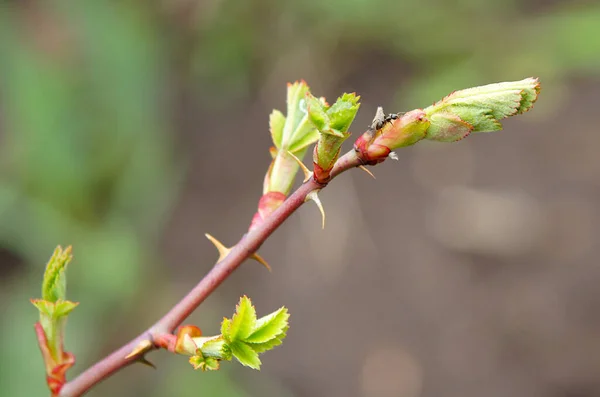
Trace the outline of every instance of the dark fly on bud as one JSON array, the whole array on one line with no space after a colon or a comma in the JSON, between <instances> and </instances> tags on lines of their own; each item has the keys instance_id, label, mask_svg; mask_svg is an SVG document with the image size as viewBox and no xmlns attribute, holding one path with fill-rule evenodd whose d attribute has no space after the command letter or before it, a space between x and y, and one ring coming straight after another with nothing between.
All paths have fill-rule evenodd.
<instances>
[{"instance_id":1,"label":"dark fly on bud","mask_svg":"<svg viewBox=\"0 0 600 397\"><path fill-rule=\"evenodd\" d=\"M377 111L372 123L368 128L373 132L380 130L386 124L392 122L397 119L404 114L404 112L400 113L390 113L386 117L382 107L377 107Z\"/></svg>"}]
</instances>

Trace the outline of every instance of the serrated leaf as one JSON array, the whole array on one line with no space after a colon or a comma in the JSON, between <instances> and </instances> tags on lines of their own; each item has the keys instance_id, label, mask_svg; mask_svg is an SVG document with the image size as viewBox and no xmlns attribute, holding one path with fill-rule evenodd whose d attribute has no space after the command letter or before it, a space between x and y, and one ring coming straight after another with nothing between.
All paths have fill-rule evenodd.
<instances>
[{"instance_id":1,"label":"serrated leaf","mask_svg":"<svg viewBox=\"0 0 600 397\"><path fill-rule=\"evenodd\" d=\"M255 328L249 336L244 340L249 343L262 343L267 342L279 336L284 333L288 326L289 314L286 307L283 307L278 310L257 320Z\"/></svg>"},{"instance_id":2,"label":"serrated leaf","mask_svg":"<svg viewBox=\"0 0 600 397\"><path fill-rule=\"evenodd\" d=\"M249 336L256 325L257 318L255 309L250 300L247 296L243 296L240 300L239 304L236 307L236 312L232 318L229 330L229 341L243 340Z\"/></svg>"},{"instance_id":3,"label":"serrated leaf","mask_svg":"<svg viewBox=\"0 0 600 397\"><path fill-rule=\"evenodd\" d=\"M329 173L338 157L343 143L350 136L348 130L355 117L359 107L358 100L360 99L354 94L342 94L331 107L326 108L317 104L314 105L315 110L308 109L314 125L318 127L320 135L316 148L313 154L313 162L319 167L315 167L315 179L325 181L329 179Z\"/></svg>"},{"instance_id":4,"label":"serrated leaf","mask_svg":"<svg viewBox=\"0 0 600 397\"><path fill-rule=\"evenodd\" d=\"M223 320L221 326L221 333L226 340L230 340L230 336L231 320L227 318L223 318Z\"/></svg>"},{"instance_id":5,"label":"serrated leaf","mask_svg":"<svg viewBox=\"0 0 600 397\"><path fill-rule=\"evenodd\" d=\"M306 98L308 114L309 119L314 126L319 130L329 129L329 118L326 112L325 107L320 100L309 93L306 93Z\"/></svg>"},{"instance_id":6,"label":"serrated leaf","mask_svg":"<svg viewBox=\"0 0 600 397\"><path fill-rule=\"evenodd\" d=\"M311 129L302 135L302 137L295 140L291 143L288 150L299 158L303 157L306 148L317 141L319 138L319 131L315 128L311 126Z\"/></svg>"},{"instance_id":7,"label":"serrated leaf","mask_svg":"<svg viewBox=\"0 0 600 397\"><path fill-rule=\"evenodd\" d=\"M55 320L68 315L79 303L75 302L59 300L54 303L41 299L32 299L31 301L34 306L39 310L40 314L48 317Z\"/></svg>"},{"instance_id":8,"label":"serrated leaf","mask_svg":"<svg viewBox=\"0 0 600 397\"><path fill-rule=\"evenodd\" d=\"M31 303L37 308L40 313L41 314L50 317L52 317L54 312L54 303L41 299L30 299Z\"/></svg>"},{"instance_id":9,"label":"serrated leaf","mask_svg":"<svg viewBox=\"0 0 600 397\"><path fill-rule=\"evenodd\" d=\"M189 361L195 370L199 369L203 371L207 371L218 370L220 367L220 362L218 359L211 357L204 357L200 355L197 355L190 357Z\"/></svg>"},{"instance_id":10,"label":"serrated leaf","mask_svg":"<svg viewBox=\"0 0 600 397\"><path fill-rule=\"evenodd\" d=\"M70 246L63 250L62 247L58 246L47 264L42 283L42 299L51 302L56 302L57 300L66 298L66 268L72 257L72 248Z\"/></svg>"},{"instance_id":11,"label":"serrated leaf","mask_svg":"<svg viewBox=\"0 0 600 397\"><path fill-rule=\"evenodd\" d=\"M327 114L330 120L330 128L344 133L347 132L355 117L360 106L359 101L361 96L357 96L353 93L346 93L339 97L336 101L327 111Z\"/></svg>"},{"instance_id":12,"label":"serrated leaf","mask_svg":"<svg viewBox=\"0 0 600 397\"><path fill-rule=\"evenodd\" d=\"M427 139L443 142L453 142L462 139L470 134L474 127L454 114L448 113L434 113L430 118L431 123L427 131L426 138Z\"/></svg>"},{"instance_id":13,"label":"serrated leaf","mask_svg":"<svg viewBox=\"0 0 600 397\"><path fill-rule=\"evenodd\" d=\"M204 364L205 360L203 356L199 355L194 355L196 356L191 356L189 359L190 364L192 365L194 369L201 369Z\"/></svg>"},{"instance_id":14,"label":"serrated leaf","mask_svg":"<svg viewBox=\"0 0 600 397\"><path fill-rule=\"evenodd\" d=\"M452 109L467 111L474 109L486 109L495 119L501 119L516 114L519 108L522 97L521 94L522 90L516 89L510 89L499 83L457 91L449 95L440 102L439 106L452 113Z\"/></svg>"},{"instance_id":15,"label":"serrated leaf","mask_svg":"<svg viewBox=\"0 0 600 397\"><path fill-rule=\"evenodd\" d=\"M224 360L230 361L232 358L232 353L231 348L226 342L223 346L222 351L222 357L220 357Z\"/></svg>"},{"instance_id":16,"label":"serrated leaf","mask_svg":"<svg viewBox=\"0 0 600 397\"><path fill-rule=\"evenodd\" d=\"M287 334L287 331L289 327L285 327L282 331L277 337L266 342L260 343L248 343L248 345L252 347L252 349L258 353L262 353L272 349L277 346L281 345L283 341Z\"/></svg>"},{"instance_id":17,"label":"serrated leaf","mask_svg":"<svg viewBox=\"0 0 600 397\"><path fill-rule=\"evenodd\" d=\"M59 300L55 304L54 313L54 317L57 318L63 317L68 315L74 308L78 306L79 302L75 302Z\"/></svg>"},{"instance_id":18,"label":"serrated leaf","mask_svg":"<svg viewBox=\"0 0 600 397\"><path fill-rule=\"evenodd\" d=\"M225 354L226 347L226 343L223 336L216 337L212 337L208 338L204 337L198 337L192 339L195 344L198 348L196 351L200 350L204 356L216 357L220 358L224 358Z\"/></svg>"},{"instance_id":19,"label":"serrated leaf","mask_svg":"<svg viewBox=\"0 0 600 397\"><path fill-rule=\"evenodd\" d=\"M220 362L218 359L211 357L205 357L203 370L206 371L211 371L218 370L220 367Z\"/></svg>"},{"instance_id":20,"label":"serrated leaf","mask_svg":"<svg viewBox=\"0 0 600 397\"><path fill-rule=\"evenodd\" d=\"M234 341L230 346L233 355L242 365L247 366L254 369L260 369L261 362L258 356L258 352L256 351L246 343L239 341Z\"/></svg>"},{"instance_id":21,"label":"serrated leaf","mask_svg":"<svg viewBox=\"0 0 600 397\"><path fill-rule=\"evenodd\" d=\"M281 141L281 148L288 150L293 138L293 135L297 135L296 131L302 120L306 115L306 109L305 96L309 89L308 85L303 81L298 81L292 84L288 84L287 97L287 113Z\"/></svg>"},{"instance_id":22,"label":"serrated leaf","mask_svg":"<svg viewBox=\"0 0 600 397\"><path fill-rule=\"evenodd\" d=\"M269 123L270 131L273 143L277 149L281 149L282 143L283 131L286 119L286 117L278 110L273 110L269 118Z\"/></svg>"},{"instance_id":23,"label":"serrated leaf","mask_svg":"<svg viewBox=\"0 0 600 397\"><path fill-rule=\"evenodd\" d=\"M537 99L540 89L539 81L533 77L518 81L497 83L456 91L452 93L433 105L425 109L426 114L430 118L439 113L452 114L473 127L472 132L484 132L500 130L502 126L499 120L504 118L523 113L531 108L533 104Z\"/></svg>"}]
</instances>

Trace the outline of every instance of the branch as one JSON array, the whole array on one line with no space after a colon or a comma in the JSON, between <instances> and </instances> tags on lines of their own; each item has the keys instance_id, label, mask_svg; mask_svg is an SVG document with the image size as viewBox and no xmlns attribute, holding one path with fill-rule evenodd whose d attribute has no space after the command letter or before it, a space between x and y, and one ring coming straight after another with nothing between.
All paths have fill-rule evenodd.
<instances>
[{"instance_id":1,"label":"branch","mask_svg":"<svg viewBox=\"0 0 600 397\"><path fill-rule=\"evenodd\" d=\"M310 179L299 187L285 202L258 226L243 236L226 257L215 265L209 272L192 290L155 324L131 341L92 366L71 381L65 384L57 395L59 397L74 397L81 396L96 384L107 378L115 372L137 361L145 361L144 357L146 353L159 347L158 341L166 334L170 334L236 269L250 256L255 253L273 232L306 201L307 195L316 190L323 189L327 185ZM337 160L330 174L332 178L349 169L363 164L353 149Z\"/></svg>"}]
</instances>

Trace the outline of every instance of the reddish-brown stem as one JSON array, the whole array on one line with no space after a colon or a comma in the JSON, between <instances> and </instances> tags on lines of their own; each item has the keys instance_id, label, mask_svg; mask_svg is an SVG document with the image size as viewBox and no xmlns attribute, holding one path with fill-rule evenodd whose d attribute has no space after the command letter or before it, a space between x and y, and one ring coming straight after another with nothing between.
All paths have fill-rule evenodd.
<instances>
[{"instance_id":1,"label":"reddish-brown stem","mask_svg":"<svg viewBox=\"0 0 600 397\"><path fill-rule=\"evenodd\" d=\"M325 186L311 179L302 185L277 209L265 219L263 223L243 236L226 257L215 265L209 272L192 290L155 324L131 341L92 366L71 381L65 384L60 391L57 397L74 397L81 396L97 383L107 378L113 373L130 364L141 359L146 352L159 347L155 338L160 335L173 332L221 283L251 255L258 250L264 242L282 223L304 203L307 195L314 190L323 188ZM332 178L344 171L362 165L361 161L353 150L338 159L331 173ZM129 354L150 341L149 347L132 356Z\"/></svg>"}]
</instances>

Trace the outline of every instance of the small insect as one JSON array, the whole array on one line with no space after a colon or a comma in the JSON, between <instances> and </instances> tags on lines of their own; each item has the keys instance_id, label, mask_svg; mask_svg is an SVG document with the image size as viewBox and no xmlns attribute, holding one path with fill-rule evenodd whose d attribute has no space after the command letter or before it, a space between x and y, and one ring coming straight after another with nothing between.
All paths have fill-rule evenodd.
<instances>
[{"instance_id":1,"label":"small insect","mask_svg":"<svg viewBox=\"0 0 600 397\"><path fill-rule=\"evenodd\" d=\"M391 113L390 113L376 126L378 128L376 129L381 129L386 123L391 122L399 118L399 114Z\"/></svg>"},{"instance_id":2,"label":"small insect","mask_svg":"<svg viewBox=\"0 0 600 397\"><path fill-rule=\"evenodd\" d=\"M381 129L387 122L392 122L400 117L404 113L391 113L385 116L382 108L378 107L376 115L370 127L372 130L377 131Z\"/></svg>"}]
</instances>

